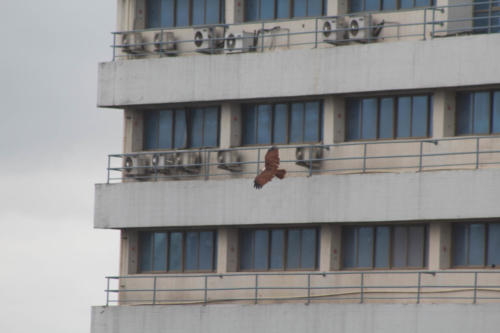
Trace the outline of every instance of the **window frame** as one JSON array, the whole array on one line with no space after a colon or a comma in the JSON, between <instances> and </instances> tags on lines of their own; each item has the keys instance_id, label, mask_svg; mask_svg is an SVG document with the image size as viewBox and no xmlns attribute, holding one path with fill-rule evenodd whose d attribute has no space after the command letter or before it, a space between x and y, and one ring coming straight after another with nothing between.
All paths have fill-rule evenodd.
<instances>
[{"instance_id":1,"label":"window frame","mask_svg":"<svg viewBox=\"0 0 500 333\"><path fill-rule=\"evenodd\" d=\"M451 227L451 256L450 260L452 269L479 269L477 268L486 269L488 268L493 269L499 269L500 265L493 264L489 265L488 263L489 259L488 253L489 241L489 230L491 224L500 224L500 223L496 222L461 222L453 223ZM470 257L470 226L474 224L483 225L484 227L484 238L483 247L482 251L484 260L482 265L474 265L468 264ZM461 225L467 228L466 253L465 258L467 262L465 265L455 265L455 249L457 245L455 241L455 234L456 230L454 226Z\"/></svg>"},{"instance_id":2,"label":"window frame","mask_svg":"<svg viewBox=\"0 0 500 333\"><path fill-rule=\"evenodd\" d=\"M211 24L225 24L225 0L218 0L219 4L218 22L214 23L207 23L207 0L202 0L204 5L203 12L204 20L203 18L204 23L199 24L195 25L193 23L194 18L193 17L194 13L193 0L172 0L173 4L172 15L173 23L171 26L167 25L163 26L161 23L162 5L162 0L151 0L158 2L159 11L158 16L159 14L160 21L158 26L150 26L149 17L149 5L148 0L146 0L145 5L146 16L145 25L145 29L154 29L175 28L190 27L195 26L199 26ZM178 5L177 6L178 1L187 1L188 11L188 25L178 25L177 9Z\"/></svg>"},{"instance_id":3,"label":"window frame","mask_svg":"<svg viewBox=\"0 0 500 333\"><path fill-rule=\"evenodd\" d=\"M341 245L340 270L348 271L371 270L377 270L381 271L386 270L418 270L427 268L429 263L429 233L430 227L426 222L421 224L412 224L408 225L402 224L388 224L366 225L341 225ZM422 248L423 262L423 266L395 266L393 256L395 235L394 230L397 227L406 227L407 241L408 239L409 231L411 227L424 227L424 234ZM357 267L359 259L359 250L358 246L359 242L359 228L366 227L372 228L373 232L371 254L371 267ZM390 227L388 257L389 263L389 267L376 267L376 238L377 240L376 231L377 227ZM356 247L355 252L356 263L354 267L345 267L344 246L345 239L344 234L344 228L356 228L355 247ZM410 245L409 240L406 245L406 262L409 263L409 247Z\"/></svg>"},{"instance_id":4,"label":"window frame","mask_svg":"<svg viewBox=\"0 0 500 333\"><path fill-rule=\"evenodd\" d=\"M173 230L162 230L142 231L138 231L137 242L137 274L150 274L163 273L168 274L191 273L207 273L216 272L217 268L218 238L218 233L217 229L208 229L182 230L175 229ZM208 270L201 269L193 270L185 270L186 262L186 238L188 232L194 232L198 233L198 248L199 250L200 236L199 236L201 232L213 232L212 243L213 248L212 253L212 261L211 263L212 269ZM167 238L165 249L165 270L142 270L142 239L141 235L146 234L154 235L156 233L165 233ZM169 270L169 256L170 238L172 233L182 233L182 237L181 266L181 270ZM151 248L151 268L153 268L154 258L154 237L152 237ZM198 268L200 265L199 256L198 258Z\"/></svg>"},{"instance_id":5,"label":"window frame","mask_svg":"<svg viewBox=\"0 0 500 333\"><path fill-rule=\"evenodd\" d=\"M456 91L455 100L455 119L454 136L460 137L473 136L487 136L500 135L500 130L497 132L493 132L494 124L493 122L494 118L494 109L495 93L498 93L500 95L500 90L496 89L488 89L484 90L462 90ZM489 120L488 133L474 133L475 117L475 112L474 108L475 102L475 97L477 93L488 93L489 108L488 112L489 116L488 118ZM470 132L466 133L458 133L458 110L459 112L458 104L459 94L470 94L470 106L469 115L471 120L470 123ZM500 128L500 119L498 119L499 125ZM500 96L499 97L499 103L500 101Z\"/></svg>"},{"instance_id":6,"label":"window frame","mask_svg":"<svg viewBox=\"0 0 500 333\"><path fill-rule=\"evenodd\" d=\"M366 10L366 4L367 0L360 0L362 3L362 9L359 11L352 11L352 0L350 0L348 4L347 13L350 14L370 12L379 12L402 11L409 10L428 7L434 7L436 4L436 0L429 0L430 4L429 5L417 6L416 4L418 0L412 0L412 7L402 7L403 0L396 0L396 8L386 9L383 8L383 4L384 0L378 0L378 9L372 10Z\"/></svg>"},{"instance_id":7,"label":"window frame","mask_svg":"<svg viewBox=\"0 0 500 333\"><path fill-rule=\"evenodd\" d=\"M294 4L296 0L288 0L288 17L278 17L278 0L254 0L258 7L258 19L248 19L247 12L247 1L250 0L245 0L243 7L243 22L246 23L274 20L282 20L298 18L321 17L327 15L327 0L321 0L321 15L309 15L308 11L309 9L308 2L314 0L305 0L306 16L296 16L294 12ZM262 19L262 2L272 1L273 3L274 12L271 18Z\"/></svg>"},{"instance_id":8,"label":"window frame","mask_svg":"<svg viewBox=\"0 0 500 333\"><path fill-rule=\"evenodd\" d=\"M290 227L256 228L239 228L238 235L237 272L272 272L295 271L315 271L319 270L320 254L320 228L317 226L307 226L303 227ZM314 268L287 268L287 261L289 233L290 230L303 230L305 229L314 229L316 238L314 251L315 259ZM255 269L255 231L266 231L268 236L267 253L267 269ZM282 268L271 268L272 230L284 230L283 251ZM243 232L252 232L252 268L248 269L241 269L241 258L242 250L241 246L242 242ZM300 236L302 241L302 233L301 231ZM302 248L300 252L302 255Z\"/></svg>"}]
</instances>

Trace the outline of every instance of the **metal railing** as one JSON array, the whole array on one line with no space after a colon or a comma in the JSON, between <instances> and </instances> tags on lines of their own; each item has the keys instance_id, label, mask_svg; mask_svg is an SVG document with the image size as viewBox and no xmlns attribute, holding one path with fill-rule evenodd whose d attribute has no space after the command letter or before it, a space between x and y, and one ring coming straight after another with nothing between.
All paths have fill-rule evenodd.
<instances>
[{"instance_id":1,"label":"metal railing","mask_svg":"<svg viewBox=\"0 0 500 333\"><path fill-rule=\"evenodd\" d=\"M428 171L448 169L475 169L500 165L500 136L483 136L481 137L458 137L439 139L428 139L352 142L335 144L297 145L289 145L279 146L281 161L281 168L286 168L288 175L303 174L309 176L328 173L358 173L408 171ZM108 156L107 183L125 180L140 180L149 181L187 179L205 179L226 177L252 177L260 173L264 166L264 157L269 146L260 146L256 147L216 148L112 154Z\"/></svg>"},{"instance_id":2,"label":"metal railing","mask_svg":"<svg viewBox=\"0 0 500 333\"><path fill-rule=\"evenodd\" d=\"M302 46L316 48L320 45L334 45L339 46L351 43L364 43L395 39L417 38L423 39L462 34L485 33L500 33L500 0L479 2L472 2L442 6L424 7L405 10L352 13L344 15L290 19L204 26L158 28L113 32L113 60L124 57L173 56L198 52L210 54L249 52L263 52L267 49L297 47ZM244 47L228 47L226 35L227 31L245 31L251 30L250 34L237 37L236 40L247 40ZM193 30L205 28L215 28L211 37L195 38ZM370 16L365 25L361 25L354 29L349 24L351 17ZM328 29L324 26L325 20L334 19L337 25ZM164 32L172 32L175 40L164 40ZM299 20L304 27L297 32L292 24ZM388 21L394 16L405 22ZM161 32L159 39L153 40L156 32ZM133 40L123 40L123 36L128 36ZM196 47L195 42L204 47ZM135 34L139 39L130 37Z\"/></svg>"},{"instance_id":3,"label":"metal railing","mask_svg":"<svg viewBox=\"0 0 500 333\"><path fill-rule=\"evenodd\" d=\"M143 304L155 305L166 304L203 304L227 302L249 302L253 303L302 301L308 304L312 302L395 302L406 303L439 302L472 303L500 301L500 271L489 270L461 271L427 271L363 271L287 273L283 272L267 273L188 274L176 275L172 274L116 276L107 277L106 306L112 305ZM113 281L120 283L118 288L111 288ZM136 287L127 288L127 284L132 284Z\"/></svg>"}]
</instances>

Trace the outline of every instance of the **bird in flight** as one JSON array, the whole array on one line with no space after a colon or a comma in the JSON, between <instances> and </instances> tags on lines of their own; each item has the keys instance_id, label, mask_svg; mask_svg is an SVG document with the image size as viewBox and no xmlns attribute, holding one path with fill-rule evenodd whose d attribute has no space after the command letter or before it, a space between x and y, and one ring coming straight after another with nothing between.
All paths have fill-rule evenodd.
<instances>
[{"instance_id":1,"label":"bird in flight","mask_svg":"<svg viewBox=\"0 0 500 333\"><path fill-rule=\"evenodd\" d=\"M273 146L267 152L265 156L265 170L260 173L254 180L254 186L256 189L260 189L275 176L280 179L284 179L287 170L282 169L278 169L280 161L279 152L277 148Z\"/></svg>"}]
</instances>

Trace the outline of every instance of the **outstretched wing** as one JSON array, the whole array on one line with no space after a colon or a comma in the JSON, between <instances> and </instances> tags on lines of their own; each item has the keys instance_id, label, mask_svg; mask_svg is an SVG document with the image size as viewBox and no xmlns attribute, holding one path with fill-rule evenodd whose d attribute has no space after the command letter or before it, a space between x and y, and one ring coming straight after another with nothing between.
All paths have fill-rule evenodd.
<instances>
[{"instance_id":1,"label":"outstretched wing","mask_svg":"<svg viewBox=\"0 0 500 333\"><path fill-rule=\"evenodd\" d=\"M254 186L256 189L260 189L261 188L273 178L275 174L275 171L269 170L265 170L259 174L254 180Z\"/></svg>"}]
</instances>

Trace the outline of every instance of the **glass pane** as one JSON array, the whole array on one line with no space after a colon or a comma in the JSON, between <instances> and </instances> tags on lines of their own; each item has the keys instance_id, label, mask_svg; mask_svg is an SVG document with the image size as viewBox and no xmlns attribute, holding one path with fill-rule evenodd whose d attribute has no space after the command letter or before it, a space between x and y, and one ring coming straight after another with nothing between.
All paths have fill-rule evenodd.
<instances>
[{"instance_id":1,"label":"glass pane","mask_svg":"<svg viewBox=\"0 0 500 333\"><path fill-rule=\"evenodd\" d=\"M284 269L284 239L285 231L282 229L276 229L271 231L271 245L270 268L273 269Z\"/></svg>"},{"instance_id":2,"label":"glass pane","mask_svg":"<svg viewBox=\"0 0 500 333\"><path fill-rule=\"evenodd\" d=\"M393 135L394 117L394 98L382 98L380 101L380 107L379 130L379 137L384 139L389 138L393 138L394 134Z\"/></svg>"},{"instance_id":3,"label":"glass pane","mask_svg":"<svg viewBox=\"0 0 500 333\"><path fill-rule=\"evenodd\" d=\"M200 237L199 246L199 265L197 269L207 271L215 269L214 264L214 254L215 250L214 237L214 231L204 231L199 233L199 239Z\"/></svg>"},{"instance_id":4,"label":"glass pane","mask_svg":"<svg viewBox=\"0 0 500 333\"><path fill-rule=\"evenodd\" d=\"M356 228L352 227L342 227L342 260L343 264L342 264L344 268L349 268L356 267Z\"/></svg>"},{"instance_id":5,"label":"glass pane","mask_svg":"<svg viewBox=\"0 0 500 333\"><path fill-rule=\"evenodd\" d=\"M397 7L397 0L382 0L382 10L395 10Z\"/></svg>"},{"instance_id":6,"label":"glass pane","mask_svg":"<svg viewBox=\"0 0 500 333\"><path fill-rule=\"evenodd\" d=\"M483 266L485 263L485 224L469 224L469 265L478 266Z\"/></svg>"},{"instance_id":7,"label":"glass pane","mask_svg":"<svg viewBox=\"0 0 500 333\"><path fill-rule=\"evenodd\" d=\"M158 141L157 143L158 135L158 112L154 111L144 112L144 149L154 149L158 148Z\"/></svg>"},{"instance_id":8,"label":"glass pane","mask_svg":"<svg viewBox=\"0 0 500 333\"><path fill-rule=\"evenodd\" d=\"M172 148L172 140L173 118L173 111L169 110L164 111L159 111L159 130L158 137L159 135L158 144L158 148Z\"/></svg>"},{"instance_id":9,"label":"glass pane","mask_svg":"<svg viewBox=\"0 0 500 333\"><path fill-rule=\"evenodd\" d=\"M192 0L192 25L200 25L205 24L205 0Z\"/></svg>"},{"instance_id":10,"label":"glass pane","mask_svg":"<svg viewBox=\"0 0 500 333\"><path fill-rule=\"evenodd\" d=\"M409 229L408 259L408 267L424 267L424 257L425 235L425 226L410 226Z\"/></svg>"},{"instance_id":11,"label":"glass pane","mask_svg":"<svg viewBox=\"0 0 500 333\"><path fill-rule=\"evenodd\" d=\"M305 125L304 142L316 142L320 141L320 134L319 136L320 128L320 123L321 116L320 111L320 102L309 102L305 104Z\"/></svg>"},{"instance_id":12,"label":"glass pane","mask_svg":"<svg viewBox=\"0 0 500 333\"><path fill-rule=\"evenodd\" d=\"M242 132L243 142L244 145L248 145L255 144L256 142L256 107L248 105L244 107L242 120L243 120Z\"/></svg>"},{"instance_id":13,"label":"glass pane","mask_svg":"<svg viewBox=\"0 0 500 333\"><path fill-rule=\"evenodd\" d=\"M355 13L355 12L359 12L363 11L363 0L351 0L350 3L350 12Z\"/></svg>"},{"instance_id":14,"label":"glass pane","mask_svg":"<svg viewBox=\"0 0 500 333\"><path fill-rule=\"evenodd\" d=\"M287 269L296 269L300 267L300 229L289 229L288 232L287 256Z\"/></svg>"},{"instance_id":15,"label":"glass pane","mask_svg":"<svg viewBox=\"0 0 500 333\"><path fill-rule=\"evenodd\" d=\"M156 28L160 26L160 19L161 5L160 0L147 0L146 3L146 28Z\"/></svg>"},{"instance_id":16,"label":"glass pane","mask_svg":"<svg viewBox=\"0 0 500 333\"><path fill-rule=\"evenodd\" d=\"M209 108L206 108L204 117L203 146L206 147L214 147L218 146L217 137L218 139L218 117L219 113L217 107L213 107Z\"/></svg>"},{"instance_id":17,"label":"glass pane","mask_svg":"<svg viewBox=\"0 0 500 333\"><path fill-rule=\"evenodd\" d=\"M303 17L307 15L306 10L307 10L306 3L307 0L294 0L293 3L293 17ZM268 1L270 0L265 0Z\"/></svg>"},{"instance_id":18,"label":"glass pane","mask_svg":"<svg viewBox=\"0 0 500 333\"><path fill-rule=\"evenodd\" d=\"M474 114L473 119L474 128L473 130L474 134L488 134L490 125L490 96L489 92L478 92L474 94Z\"/></svg>"},{"instance_id":19,"label":"glass pane","mask_svg":"<svg viewBox=\"0 0 500 333\"><path fill-rule=\"evenodd\" d=\"M410 137L411 109L411 97L400 97L398 99L397 122L396 134L397 138L403 138Z\"/></svg>"},{"instance_id":20,"label":"glass pane","mask_svg":"<svg viewBox=\"0 0 500 333\"><path fill-rule=\"evenodd\" d=\"M472 93L456 93L456 135L472 134L472 110L471 106L472 100Z\"/></svg>"},{"instance_id":21,"label":"glass pane","mask_svg":"<svg viewBox=\"0 0 500 333\"><path fill-rule=\"evenodd\" d=\"M290 16L290 0L277 0L277 18L289 18Z\"/></svg>"},{"instance_id":22,"label":"glass pane","mask_svg":"<svg viewBox=\"0 0 500 333\"><path fill-rule=\"evenodd\" d=\"M190 137L190 147L194 148L198 148L203 146L203 109L194 109L190 111L190 129L189 133Z\"/></svg>"},{"instance_id":23,"label":"glass pane","mask_svg":"<svg viewBox=\"0 0 500 333\"><path fill-rule=\"evenodd\" d=\"M427 137L428 115L428 96L414 96L413 99L412 122L412 129L411 133L412 137Z\"/></svg>"},{"instance_id":24,"label":"glass pane","mask_svg":"<svg viewBox=\"0 0 500 333\"><path fill-rule=\"evenodd\" d=\"M467 249L468 245L467 238L468 240L467 233L467 224L454 224L452 231L452 239L453 257L452 261L454 266L463 266L467 265Z\"/></svg>"},{"instance_id":25,"label":"glass pane","mask_svg":"<svg viewBox=\"0 0 500 333\"><path fill-rule=\"evenodd\" d=\"M286 104L275 104L274 118L273 139L273 143L283 144L288 142L287 141L288 108Z\"/></svg>"},{"instance_id":26,"label":"glass pane","mask_svg":"<svg viewBox=\"0 0 500 333\"><path fill-rule=\"evenodd\" d=\"M199 232L187 232L186 235L185 258L184 256L184 270L198 270L198 265L199 243Z\"/></svg>"},{"instance_id":27,"label":"glass pane","mask_svg":"<svg viewBox=\"0 0 500 333\"><path fill-rule=\"evenodd\" d=\"M361 128L362 133L361 135L362 139L376 139L377 135L376 131L377 131L377 98L371 98L369 99L363 99L362 102L362 130Z\"/></svg>"},{"instance_id":28,"label":"glass pane","mask_svg":"<svg viewBox=\"0 0 500 333\"><path fill-rule=\"evenodd\" d=\"M317 233L316 229L312 228L302 229L301 250L301 268L316 269L316 263L317 245L316 247L317 239Z\"/></svg>"},{"instance_id":29,"label":"glass pane","mask_svg":"<svg viewBox=\"0 0 500 333\"><path fill-rule=\"evenodd\" d=\"M267 270L268 268L269 241L269 234L267 230L256 230L255 233L255 245L254 243L255 248L254 253L255 253L254 260L254 270Z\"/></svg>"},{"instance_id":30,"label":"glass pane","mask_svg":"<svg viewBox=\"0 0 500 333\"><path fill-rule=\"evenodd\" d=\"M259 12L259 4L260 0L245 0L245 21L253 21L258 20L260 19Z\"/></svg>"},{"instance_id":31,"label":"glass pane","mask_svg":"<svg viewBox=\"0 0 500 333\"><path fill-rule=\"evenodd\" d=\"M240 232L239 256L240 270L246 270L253 269L252 257L253 257L253 230L245 230Z\"/></svg>"},{"instance_id":32,"label":"glass pane","mask_svg":"<svg viewBox=\"0 0 500 333\"><path fill-rule=\"evenodd\" d=\"M375 243L375 267L380 268L389 268L390 264L389 257L390 259L390 227L386 226L380 226L375 229L376 234Z\"/></svg>"},{"instance_id":33,"label":"glass pane","mask_svg":"<svg viewBox=\"0 0 500 333\"><path fill-rule=\"evenodd\" d=\"M346 100L346 112L347 110L346 119L346 140L357 140L361 138L360 127L360 100Z\"/></svg>"},{"instance_id":34,"label":"glass pane","mask_svg":"<svg viewBox=\"0 0 500 333\"><path fill-rule=\"evenodd\" d=\"M175 111L175 125L174 148L185 148L187 144L186 142L187 140L187 136L186 115L186 111L182 109Z\"/></svg>"},{"instance_id":35,"label":"glass pane","mask_svg":"<svg viewBox=\"0 0 500 333\"><path fill-rule=\"evenodd\" d=\"M428 136L431 137L433 136L433 107L434 99L433 95L430 95L429 110L429 125Z\"/></svg>"},{"instance_id":36,"label":"glass pane","mask_svg":"<svg viewBox=\"0 0 500 333\"><path fill-rule=\"evenodd\" d=\"M161 27L173 27L174 25L174 0L161 0Z\"/></svg>"},{"instance_id":37,"label":"glass pane","mask_svg":"<svg viewBox=\"0 0 500 333\"><path fill-rule=\"evenodd\" d=\"M492 133L500 133L500 91L497 91L493 93L493 100L492 113L493 111L492 120ZM498 14L500 15L500 11Z\"/></svg>"},{"instance_id":38,"label":"glass pane","mask_svg":"<svg viewBox=\"0 0 500 333\"><path fill-rule=\"evenodd\" d=\"M206 24L210 24L221 23L220 16L220 12L221 12L220 8L220 4L221 0L206 0L207 5L206 6Z\"/></svg>"},{"instance_id":39,"label":"glass pane","mask_svg":"<svg viewBox=\"0 0 500 333\"><path fill-rule=\"evenodd\" d=\"M139 234L139 243L140 247L139 250L139 255L140 271L152 271L152 248L153 242L152 238L152 233L148 232L144 232Z\"/></svg>"},{"instance_id":40,"label":"glass pane","mask_svg":"<svg viewBox=\"0 0 500 333\"><path fill-rule=\"evenodd\" d=\"M487 261L487 265L491 266L493 265L497 266L500 265L500 223L490 223L488 226L488 240Z\"/></svg>"},{"instance_id":41,"label":"glass pane","mask_svg":"<svg viewBox=\"0 0 500 333\"><path fill-rule=\"evenodd\" d=\"M166 271L166 266L167 260L166 256L167 250L166 251L167 241L167 233L163 232L153 232L154 238L154 243L153 266L153 271Z\"/></svg>"},{"instance_id":42,"label":"glass pane","mask_svg":"<svg viewBox=\"0 0 500 333\"><path fill-rule=\"evenodd\" d=\"M370 268L373 267L373 258L374 236L374 231L372 227L359 227L358 236L358 267L366 267Z\"/></svg>"},{"instance_id":43,"label":"glass pane","mask_svg":"<svg viewBox=\"0 0 500 333\"><path fill-rule=\"evenodd\" d=\"M275 10L274 5L274 1L265 0L261 0L261 19L274 19L274 15Z\"/></svg>"},{"instance_id":44,"label":"glass pane","mask_svg":"<svg viewBox=\"0 0 500 333\"><path fill-rule=\"evenodd\" d=\"M177 2L176 0L176 26L188 26L189 24L189 1L182 0L178 0Z\"/></svg>"},{"instance_id":45,"label":"glass pane","mask_svg":"<svg viewBox=\"0 0 500 333\"><path fill-rule=\"evenodd\" d=\"M393 237L392 260L393 260L392 265L394 267L407 267L407 247L408 243L407 239L407 235L408 227L393 227Z\"/></svg>"},{"instance_id":46,"label":"glass pane","mask_svg":"<svg viewBox=\"0 0 500 333\"><path fill-rule=\"evenodd\" d=\"M323 14L323 0L308 0L307 16L322 16Z\"/></svg>"},{"instance_id":47,"label":"glass pane","mask_svg":"<svg viewBox=\"0 0 500 333\"><path fill-rule=\"evenodd\" d=\"M380 4L379 0L365 0L366 9L364 10L369 11L378 11L380 8Z\"/></svg>"},{"instance_id":48,"label":"glass pane","mask_svg":"<svg viewBox=\"0 0 500 333\"><path fill-rule=\"evenodd\" d=\"M400 0L400 7L401 9L412 8L413 6L413 0Z\"/></svg>"},{"instance_id":49,"label":"glass pane","mask_svg":"<svg viewBox=\"0 0 500 333\"><path fill-rule=\"evenodd\" d=\"M271 144L271 137L272 115L272 105L268 104L258 105L257 128L257 144Z\"/></svg>"},{"instance_id":50,"label":"glass pane","mask_svg":"<svg viewBox=\"0 0 500 333\"><path fill-rule=\"evenodd\" d=\"M290 143L299 143L303 142L303 136L304 114L304 103L292 103L291 106L290 134Z\"/></svg>"},{"instance_id":51,"label":"glass pane","mask_svg":"<svg viewBox=\"0 0 500 333\"><path fill-rule=\"evenodd\" d=\"M178 271L182 270L182 232L170 232L169 253L169 257L168 255L169 260L168 267L169 271Z\"/></svg>"},{"instance_id":52,"label":"glass pane","mask_svg":"<svg viewBox=\"0 0 500 333\"><path fill-rule=\"evenodd\" d=\"M420 7L431 6L430 0L415 0L415 7Z\"/></svg>"}]
</instances>

